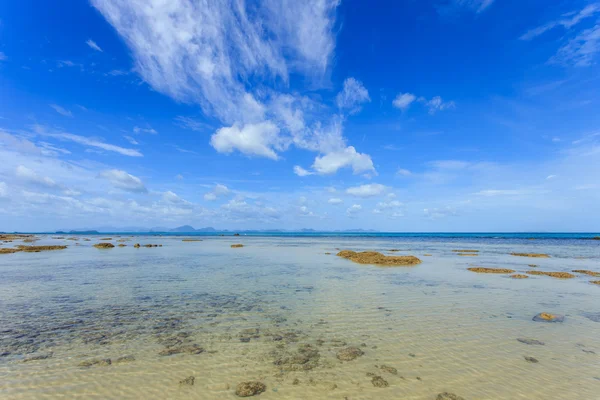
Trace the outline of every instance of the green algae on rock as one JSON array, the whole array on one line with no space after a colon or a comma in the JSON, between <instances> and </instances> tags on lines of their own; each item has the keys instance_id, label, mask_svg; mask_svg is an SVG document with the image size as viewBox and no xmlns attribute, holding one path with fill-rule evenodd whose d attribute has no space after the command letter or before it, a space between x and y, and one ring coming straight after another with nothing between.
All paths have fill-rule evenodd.
<instances>
[{"instance_id":1,"label":"green algae on rock","mask_svg":"<svg viewBox=\"0 0 600 400\"><path fill-rule=\"evenodd\" d=\"M349 250L343 250L336 254L338 256L360 264L369 264L381 266L412 266L420 264L421 260L414 256L386 256L381 253L371 251L357 252Z\"/></svg>"}]
</instances>

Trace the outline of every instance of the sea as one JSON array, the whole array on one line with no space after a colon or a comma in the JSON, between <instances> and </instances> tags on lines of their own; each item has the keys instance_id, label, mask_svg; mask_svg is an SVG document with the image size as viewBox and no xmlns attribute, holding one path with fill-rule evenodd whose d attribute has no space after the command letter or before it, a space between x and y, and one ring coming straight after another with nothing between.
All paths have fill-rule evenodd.
<instances>
[{"instance_id":1,"label":"sea","mask_svg":"<svg viewBox=\"0 0 600 400\"><path fill-rule=\"evenodd\" d=\"M99 234L37 234L34 243L6 242L1 247L23 245L66 245L64 250L0 254L0 399L237 399L252 394L255 399L391 399L432 400L513 399L600 399L600 284L600 242L594 233L402 233L242 232L236 237L231 232L146 234L115 232ZM413 267L385 267L356 263L336 255L340 250L377 251L389 256L415 255L423 262ZM508 273L481 274L468 270L477 267L512 270ZM562 272L571 274L567 280L538 273ZM97 249L96 243L113 243L115 248ZM534 318L541 313L553 314L554 320ZM517 256L513 253L544 254L548 257ZM525 279L513 279L514 274L525 275Z\"/></svg>"}]
</instances>

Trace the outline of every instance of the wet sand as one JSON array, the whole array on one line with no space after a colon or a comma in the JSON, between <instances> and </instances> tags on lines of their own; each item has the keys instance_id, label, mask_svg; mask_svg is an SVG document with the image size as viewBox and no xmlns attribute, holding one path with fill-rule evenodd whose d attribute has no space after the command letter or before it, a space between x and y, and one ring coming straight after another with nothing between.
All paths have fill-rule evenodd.
<instances>
[{"instance_id":1,"label":"wet sand","mask_svg":"<svg viewBox=\"0 0 600 400\"><path fill-rule=\"evenodd\" d=\"M235 399L239 383L258 382L266 387L252 399L435 399L440 393L451 392L466 399L551 398L597 399L600 388L600 287L589 282L594 277L583 274L565 280L532 275L527 279L513 279L509 275L472 273L468 268L506 268L525 275L530 269L528 257L513 257L510 253L544 253L551 257L537 260L540 270L553 272L600 271L600 246L592 241L562 243L555 241L437 241L353 238L316 238L207 237L195 244L182 242L182 237L132 237L141 247L128 246L99 250L92 247L99 240L72 242L43 236L35 245L69 245L64 251L0 254L0 399L107 398L168 398ZM410 268L384 268L354 262L335 256L339 249L386 252L392 248L404 249L388 254L419 257L423 263ZM564 316L563 322L535 322L532 317L543 312ZM452 249L479 249L477 258L459 257ZM243 251L232 250L231 244L244 243ZM144 244L163 244L157 248L145 248Z\"/></svg>"}]
</instances>

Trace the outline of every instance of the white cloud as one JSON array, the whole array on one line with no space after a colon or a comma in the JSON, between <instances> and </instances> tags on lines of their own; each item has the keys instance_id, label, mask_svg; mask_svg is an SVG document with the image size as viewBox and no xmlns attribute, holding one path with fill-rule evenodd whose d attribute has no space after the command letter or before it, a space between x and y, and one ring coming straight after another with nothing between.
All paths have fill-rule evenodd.
<instances>
[{"instance_id":1,"label":"white cloud","mask_svg":"<svg viewBox=\"0 0 600 400\"><path fill-rule=\"evenodd\" d=\"M446 102L439 96L434 96L431 100L427 100L422 97L418 100L423 103L429 110L429 114L433 115L437 112L456 108L456 104L452 101Z\"/></svg>"},{"instance_id":2,"label":"white cloud","mask_svg":"<svg viewBox=\"0 0 600 400\"><path fill-rule=\"evenodd\" d=\"M133 128L133 132L137 134L141 133L158 134L158 132L154 129L150 127L146 128L143 128L136 126Z\"/></svg>"},{"instance_id":3,"label":"white cloud","mask_svg":"<svg viewBox=\"0 0 600 400\"><path fill-rule=\"evenodd\" d=\"M53 104L48 105L52 108L58 113L64 116L71 117L73 117L72 112L58 105L54 104Z\"/></svg>"},{"instance_id":4,"label":"white cloud","mask_svg":"<svg viewBox=\"0 0 600 400\"><path fill-rule=\"evenodd\" d=\"M97 51L102 52L104 51L91 39L88 39L86 42L87 45L91 48Z\"/></svg>"},{"instance_id":5,"label":"white cloud","mask_svg":"<svg viewBox=\"0 0 600 400\"><path fill-rule=\"evenodd\" d=\"M216 184L211 192L209 192L204 195L204 199L207 201L213 201L220 197L226 196L230 194L230 191L228 187L224 185L220 184Z\"/></svg>"},{"instance_id":6,"label":"white cloud","mask_svg":"<svg viewBox=\"0 0 600 400\"><path fill-rule=\"evenodd\" d=\"M412 175L411 171L410 171L406 169L399 168L396 173L396 175L401 176L410 176Z\"/></svg>"},{"instance_id":7,"label":"white cloud","mask_svg":"<svg viewBox=\"0 0 600 400\"><path fill-rule=\"evenodd\" d=\"M213 147L219 152L226 153L230 153L236 150L244 154L254 156L260 156L276 160L279 158L275 150L285 149L285 144L279 135L279 128L271 122L267 121L255 124L248 124L241 127L237 125L218 129L212 136L210 142Z\"/></svg>"},{"instance_id":8,"label":"white cloud","mask_svg":"<svg viewBox=\"0 0 600 400\"><path fill-rule=\"evenodd\" d=\"M102 142L101 141L65 132L49 132L44 126L38 125L33 125L32 127L35 133L40 135L54 138L65 141L69 141L90 147L101 149L107 151L115 152L123 155L135 157L142 157L142 154L137 150L124 148L114 145Z\"/></svg>"},{"instance_id":9,"label":"white cloud","mask_svg":"<svg viewBox=\"0 0 600 400\"><path fill-rule=\"evenodd\" d=\"M358 153L352 145L345 148L346 149L331 152L323 156L317 156L312 167L318 174L324 175L336 173L340 168L351 167L354 174L365 172L376 172L370 156L366 154Z\"/></svg>"},{"instance_id":10,"label":"white cloud","mask_svg":"<svg viewBox=\"0 0 600 400\"><path fill-rule=\"evenodd\" d=\"M0 182L0 198L4 198L8 197L9 191L8 192L8 187L5 182Z\"/></svg>"},{"instance_id":11,"label":"white cloud","mask_svg":"<svg viewBox=\"0 0 600 400\"><path fill-rule=\"evenodd\" d=\"M126 136L122 136L128 141L129 141L129 143L133 145L137 145L139 144L133 137L125 135Z\"/></svg>"},{"instance_id":12,"label":"white cloud","mask_svg":"<svg viewBox=\"0 0 600 400\"><path fill-rule=\"evenodd\" d=\"M355 204L350 207L346 210L348 216L352 216L356 214L362 210L362 206L357 204Z\"/></svg>"},{"instance_id":13,"label":"white cloud","mask_svg":"<svg viewBox=\"0 0 600 400\"><path fill-rule=\"evenodd\" d=\"M234 198L227 203L222 205L221 209L225 212L225 216L230 219L238 221L243 220L258 220L264 222L269 222L281 219L281 212L273 207L261 205L254 203L254 204L246 202L244 198Z\"/></svg>"},{"instance_id":14,"label":"white cloud","mask_svg":"<svg viewBox=\"0 0 600 400\"><path fill-rule=\"evenodd\" d=\"M313 172L308 171L300 166L296 166L298 165L294 166L293 170L295 174L302 177L306 176L313 175Z\"/></svg>"},{"instance_id":15,"label":"white cloud","mask_svg":"<svg viewBox=\"0 0 600 400\"><path fill-rule=\"evenodd\" d=\"M184 178L181 174L177 174L175 177L175 179L179 180L183 180Z\"/></svg>"},{"instance_id":16,"label":"white cloud","mask_svg":"<svg viewBox=\"0 0 600 400\"><path fill-rule=\"evenodd\" d=\"M54 189L60 187L55 181L48 177L41 176L33 170L26 167L20 164L16 169L16 177L26 182Z\"/></svg>"},{"instance_id":17,"label":"white cloud","mask_svg":"<svg viewBox=\"0 0 600 400\"><path fill-rule=\"evenodd\" d=\"M287 150L292 145L302 149L318 152L326 157L323 163L344 157L343 166L352 166L355 171L374 171L370 157L356 152L343 138L343 116L334 117L331 126L323 130L324 111L327 106L307 97L278 91L291 87L290 79L308 80L311 87L322 87L335 47L335 11L341 0L308 0L299 2L267 0L249 5L242 1L206 0L183 0L172 2L150 0L141 5L135 0L91 0L93 4L114 27L131 49L135 63L134 70L155 90L182 102L199 104L207 117L214 117L224 125L211 136L210 143L218 152L229 153L236 151L248 155L279 159L279 152ZM363 103L369 100L368 93L359 81L348 77L338 98L340 107L353 113ZM189 129L205 130L204 126L185 117L177 117L176 122ZM320 170L332 173L338 170L327 165ZM275 81L281 81L276 90L268 87ZM314 164L320 167L321 161L318 157Z\"/></svg>"},{"instance_id":18,"label":"white cloud","mask_svg":"<svg viewBox=\"0 0 600 400\"><path fill-rule=\"evenodd\" d=\"M600 11L600 4L595 3L588 5L579 11L566 14L562 16L562 18L555 20L530 30L520 37L521 40L531 40L556 27L561 26L566 29L569 29L576 25L583 20L592 16Z\"/></svg>"},{"instance_id":19,"label":"white cloud","mask_svg":"<svg viewBox=\"0 0 600 400\"><path fill-rule=\"evenodd\" d=\"M360 81L353 78L347 78L344 82L343 90L339 92L336 98L336 103L340 110L347 110L351 114L359 112L362 104L371 101L367 90Z\"/></svg>"},{"instance_id":20,"label":"white cloud","mask_svg":"<svg viewBox=\"0 0 600 400\"><path fill-rule=\"evenodd\" d=\"M556 175L548 175L546 178L546 180L551 180L557 177L556 176Z\"/></svg>"},{"instance_id":21,"label":"white cloud","mask_svg":"<svg viewBox=\"0 0 600 400\"><path fill-rule=\"evenodd\" d=\"M381 184L366 184L363 185L346 189L346 193L353 196L360 197L371 197L378 196L384 193L387 189L387 187Z\"/></svg>"},{"instance_id":22,"label":"white cloud","mask_svg":"<svg viewBox=\"0 0 600 400\"><path fill-rule=\"evenodd\" d=\"M328 201L328 203L334 205L338 205L343 203L343 200L339 198L330 198Z\"/></svg>"},{"instance_id":23,"label":"white cloud","mask_svg":"<svg viewBox=\"0 0 600 400\"><path fill-rule=\"evenodd\" d=\"M403 111L407 110L410 106L416 99L416 95L409 93L399 93L393 101L392 103L394 107L399 109Z\"/></svg>"},{"instance_id":24,"label":"white cloud","mask_svg":"<svg viewBox=\"0 0 600 400\"><path fill-rule=\"evenodd\" d=\"M141 179L130 174L122 170L113 169L109 170L103 171L99 174L99 177L106 179L116 188L135 193L147 193L147 190Z\"/></svg>"}]
</instances>

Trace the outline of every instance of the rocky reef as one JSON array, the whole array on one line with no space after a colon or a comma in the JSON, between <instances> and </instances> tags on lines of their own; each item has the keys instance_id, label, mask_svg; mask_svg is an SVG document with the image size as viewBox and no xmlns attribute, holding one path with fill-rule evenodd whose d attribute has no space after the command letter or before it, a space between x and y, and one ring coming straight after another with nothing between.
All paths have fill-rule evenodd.
<instances>
[{"instance_id":1,"label":"rocky reef","mask_svg":"<svg viewBox=\"0 0 600 400\"><path fill-rule=\"evenodd\" d=\"M600 272L596 272L588 270L572 270L572 272L576 273L583 274L596 277L600 277Z\"/></svg>"},{"instance_id":2,"label":"rocky reef","mask_svg":"<svg viewBox=\"0 0 600 400\"><path fill-rule=\"evenodd\" d=\"M336 355L337 358L342 361L351 361L365 354L364 353L361 349L360 349L356 347L346 347L346 348L339 350Z\"/></svg>"},{"instance_id":3,"label":"rocky reef","mask_svg":"<svg viewBox=\"0 0 600 400\"><path fill-rule=\"evenodd\" d=\"M242 244L233 244L229 247L234 248L241 248L245 246Z\"/></svg>"},{"instance_id":4,"label":"rocky reef","mask_svg":"<svg viewBox=\"0 0 600 400\"><path fill-rule=\"evenodd\" d=\"M361 252L357 252L349 250L343 250L336 254L338 256L360 264L371 264L381 266L412 266L420 264L421 260L414 256L386 256L381 253L369 251Z\"/></svg>"}]
</instances>

